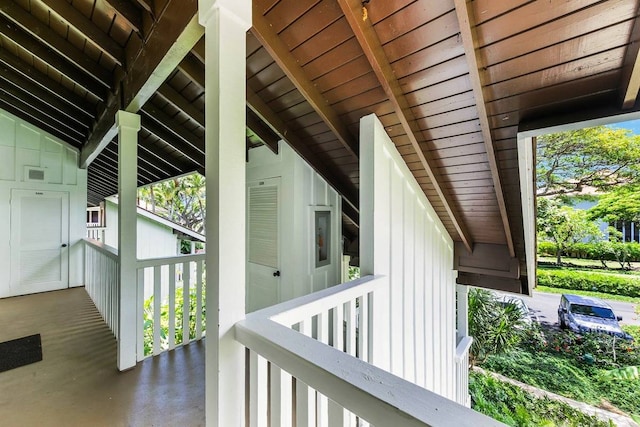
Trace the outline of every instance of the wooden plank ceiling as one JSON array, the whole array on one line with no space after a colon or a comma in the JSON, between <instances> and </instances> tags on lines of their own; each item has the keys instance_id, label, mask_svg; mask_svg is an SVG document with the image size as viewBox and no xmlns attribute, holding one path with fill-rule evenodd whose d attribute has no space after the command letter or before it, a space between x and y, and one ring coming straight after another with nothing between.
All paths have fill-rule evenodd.
<instances>
[{"instance_id":1,"label":"wooden plank ceiling","mask_svg":"<svg viewBox=\"0 0 640 427\"><path fill-rule=\"evenodd\" d=\"M343 198L345 236L352 241L358 236L359 118L370 113L377 114L453 239L471 250L479 244L499 245L520 262L520 278L526 277L516 135L522 123L574 115L584 110L584 115L613 114L634 108L640 85L638 0L509 1L475 0L253 0L253 26L247 35L247 148L264 143L276 151L278 139L284 139L336 188ZM138 182L143 185L192 171L204 172L204 40L193 39L178 66L165 70L166 80L148 93L149 78L197 14L197 0L3 0L0 4L0 107L38 126L81 150L82 163L89 164L88 203L95 204L117 191L117 145L112 133L115 111L126 108L141 114Z\"/></svg>"}]
</instances>

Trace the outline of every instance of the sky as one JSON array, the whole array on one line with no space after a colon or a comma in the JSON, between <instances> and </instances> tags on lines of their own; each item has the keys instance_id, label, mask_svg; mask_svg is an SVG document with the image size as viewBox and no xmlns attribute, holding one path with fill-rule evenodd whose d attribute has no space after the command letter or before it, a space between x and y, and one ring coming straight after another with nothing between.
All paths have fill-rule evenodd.
<instances>
[{"instance_id":1,"label":"sky","mask_svg":"<svg viewBox=\"0 0 640 427\"><path fill-rule=\"evenodd\" d=\"M631 120L633 121L622 122L615 124L609 125L613 128L617 128L628 129L632 131L635 135L640 135L640 120Z\"/></svg>"}]
</instances>

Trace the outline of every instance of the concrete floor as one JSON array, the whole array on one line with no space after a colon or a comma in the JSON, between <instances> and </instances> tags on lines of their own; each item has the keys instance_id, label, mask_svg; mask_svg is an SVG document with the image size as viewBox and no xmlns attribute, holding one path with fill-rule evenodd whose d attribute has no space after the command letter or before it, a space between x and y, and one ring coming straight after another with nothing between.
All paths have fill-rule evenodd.
<instances>
[{"instance_id":1,"label":"concrete floor","mask_svg":"<svg viewBox=\"0 0 640 427\"><path fill-rule=\"evenodd\" d=\"M122 373L116 370L116 342L83 287L66 290L5 299L0 299L0 342L38 333L42 337L43 361L0 373L0 423L3 427L50 426L204 426L204 342L197 342L139 363L135 369Z\"/></svg>"}]
</instances>

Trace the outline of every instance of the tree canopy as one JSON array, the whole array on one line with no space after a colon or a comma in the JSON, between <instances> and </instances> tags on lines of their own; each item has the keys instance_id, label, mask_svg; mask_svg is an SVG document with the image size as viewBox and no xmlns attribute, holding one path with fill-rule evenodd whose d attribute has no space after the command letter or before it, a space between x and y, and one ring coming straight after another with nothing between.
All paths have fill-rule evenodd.
<instances>
[{"instance_id":1,"label":"tree canopy","mask_svg":"<svg viewBox=\"0 0 640 427\"><path fill-rule=\"evenodd\" d=\"M548 134L537 138L537 162L536 179L538 196L547 196L579 193L586 187L593 187L602 191L606 191L619 185L640 182L640 137L634 135L628 130L599 126L590 128Z\"/></svg>"},{"instance_id":2,"label":"tree canopy","mask_svg":"<svg viewBox=\"0 0 640 427\"><path fill-rule=\"evenodd\" d=\"M640 222L640 184L635 184L618 187L600 197L597 204L588 210L588 217L594 220L600 219L608 223L612 223L618 221L627 221Z\"/></svg>"}]
</instances>

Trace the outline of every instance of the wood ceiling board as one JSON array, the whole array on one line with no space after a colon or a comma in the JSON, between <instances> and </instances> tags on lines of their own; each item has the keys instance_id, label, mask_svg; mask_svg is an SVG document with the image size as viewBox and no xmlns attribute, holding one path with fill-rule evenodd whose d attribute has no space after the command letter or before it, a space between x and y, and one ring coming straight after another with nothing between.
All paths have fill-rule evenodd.
<instances>
[{"instance_id":1,"label":"wood ceiling board","mask_svg":"<svg viewBox=\"0 0 640 427\"><path fill-rule=\"evenodd\" d=\"M353 35L346 20L341 18L330 25L291 51L292 54L298 63L303 67L318 57L330 52L331 50L353 38Z\"/></svg>"},{"instance_id":2,"label":"wood ceiling board","mask_svg":"<svg viewBox=\"0 0 640 427\"><path fill-rule=\"evenodd\" d=\"M369 3L367 6L368 16L372 23L376 24L385 19L391 16L398 11L417 2L417 0L388 0L383 2L377 2L374 4Z\"/></svg>"},{"instance_id":3,"label":"wood ceiling board","mask_svg":"<svg viewBox=\"0 0 640 427\"><path fill-rule=\"evenodd\" d=\"M477 172L490 171L488 163L482 162L477 163L470 163L453 166L444 167L440 168L439 173L445 173L451 176L452 175L460 173L473 173Z\"/></svg>"},{"instance_id":4,"label":"wood ceiling board","mask_svg":"<svg viewBox=\"0 0 640 427\"><path fill-rule=\"evenodd\" d=\"M303 2L296 0L279 0L266 14L266 15L273 28L276 33L279 33L320 2L320 0L314 0ZM253 13L261 16L265 15L261 11L265 10L265 0L254 0Z\"/></svg>"},{"instance_id":5,"label":"wood ceiling board","mask_svg":"<svg viewBox=\"0 0 640 427\"><path fill-rule=\"evenodd\" d=\"M367 61L363 56L362 51L356 39L352 37L346 41L329 50L329 51L307 63L303 68L310 79L320 86L321 91L336 84L326 79L318 80L319 78L336 70L340 69L344 72L349 72L351 79L358 77L357 73L360 71L356 64L350 64L358 59Z\"/></svg>"},{"instance_id":6,"label":"wood ceiling board","mask_svg":"<svg viewBox=\"0 0 640 427\"><path fill-rule=\"evenodd\" d=\"M123 66L124 52L123 47L116 42L112 37L98 28L94 22L93 22L65 0L39 0L44 4L59 18L66 22L67 24L85 37L86 41L92 44L104 54L108 56L113 62L119 66Z\"/></svg>"},{"instance_id":7,"label":"wood ceiling board","mask_svg":"<svg viewBox=\"0 0 640 427\"><path fill-rule=\"evenodd\" d=\"M468 164L483 163L489 163L485 152L482 154L478 154L461 157L453 157L438 159L437 163L439 164L439 167L447 168L453 166L459 166Z\"/></svg>"},{"instance_id":8,"label":"wood ceiling board","mask_svg":"<svg viewBox=\"0 0 640 427\"><path fill-rule=\"evenodd\" d=\"M486 21L493 19L529 3L536 0L515 0L507 2L498 2L494 0L476 0L471 3L476 19L476 24L478 25Z\"/></svg>"},{"instance_id":9,"label":"wood ceiling board","mask_svg":"<svg viewBox=\"0 0 640 427\"><path fill-rule=\"evenodd\" d=\"M488 100L490 101L507 97L511 95L526 92L537 89L541 87L541 81L546 86L551 86L574 81L586 77L614 70L619 70L622 66L625 50L624 46L619 48L576 60L544 70L487 86L486 93L489 95Z\"/></svg>"},{"instance_id":10,"label":"wood ceiling board","mask_svg":"<svg viewBox=\"0 0 640 427\"><path fill-rule=\"evenodd\" d=\"M435 128L447 125L453 123L465 122L479 119L478 118L478 110L475 104L474 105L453 110L440 114L423 117L418 116L417 120L422 128Z\"/></svg>"},{"instance_id":11,"label":"wood ceiling board","mask_svg":"<svg viewBox=\"0 0 640 427\"><path fill-rule=\"evenodd\" d=\"M474 144L483 143L484 140L480 131L462 135L458 135L444 138L431 140L421 143L421 149L426 150L443 149L447 148L458 147Z\"/></svg>"},{"instance_id":12,"label":"wood ceiling board","mask_svg":"<svg viewBox=\"0 0 640 427\"><path fill-rule=\"evenodd\" d=\"M294 21L278 34L291 51L319 32L323 30L342 17L342 13L336 2L332 1L321 1ZM296 4L305 2L294 1ZM268 15L271 19L272 12Z\"/></svg>"},{"instance_id":13,"label":"wood ceiling board","mask_svg":"<svg viewBox=\"0 0 640 427\"><path fill-rule=\"evenodd\" d=\"M371 68L365 56L363 54L348 62L342 62L334 64L335 68L328 70L324 70L326 72L316 77L311 74L315 71L308 68L311 77L314 83L322 87L332 87L347 83L356 78L371 72Z\"/></svg>"},{"instance_id":14,"label":"wood ceiling board","mask_svg":"<svg viewBox=\"0 0 640 427\"><path fill-rule=\"evenodd\" d=\"M466 230L465 224L460 222L450 200L448 195L440 189L436 178L433 173L433 165L420 149L417 138L422 136L409 107L409 104L391 67L381 48L380 41L370 22L364 22L359 15L361 4L356 0L339 0L340 6L345 14L350 26L369 61L386 95L392 103L405 132L409 137L419 157L420 161L432 180L438 196L445 206L447 214L453 223L460 238L467 248L471 249L473 244Z\"/></svg>"},{"instance_id":15,"label":"wood ceiling board","mask_svg":"<svg viewBox=\"0 0 640 427\"><path fill-rule=\"evenodd\" d=\"M431 128L425 127L421 129L429 133L429 137L425 140L440 139L460 135L475 133L481 131L478 119L474 120L452 124L435 128ZM422 123L422 119L417 122Z\"/></svg>"},{"instance_id":16,"label":"wood ceiling board","mask_svg":"<svg viewBox=\"0 0 640 427\"><path fill-rule=\"evenodd\" d=\"M367 91L350 98L342 100L341 101L331 105L331 106L337 113L341 117L342 117L352 111L362 108L362 106L376 105L381 103L388 99L383 89L379 85Z\"/></svg>"},{"instance_id":17,"label":"wood ceiling board","mask_svg":"<svg viewBox=\"0 0 640 427\"><path fill-rule=\"evenodd\" d=\"M443 98L411 107L413 112L416 117L428 117L446 113L468 107L473 106L475 107L475 100L471 91L467 91L467 92L456 94L449 97Z\"/></svg>"},{"instance_id":18,"label":"wood ceiling board","mask_svg":"<svg viewBox=\"0 0 640 427\"><path fill-rule=\"evenodd\" d=\"M612 46L618 47L625 46L628 41L629 30L631 26L631 21L626 21L619 24L577 37L558 44L541 49L498 64L486 67L485 71L488 81L496 83L553 67L567 62L569 58L577 59L586 57L610 50Z\"/></svg>"},{"instance_id":19,"label":"wood ceiling board","mask_svg":"<svg viewBox=\"0 0 640 427\"><path fill-rule=\"evenodd\" d=\"M533 29L541 28L555 21L561 21L568 32L580 17L574 17L579 13L587 13L596 16L600 9L591 10L591 6L597 6L600 0L573 0L569 2L554 2L551 7L549 3L541 2L531 2L502 16L498 16L490 22L485 24L478 24L478 48L507 39ZM567 39L567 35L560 35L557 40ZM484 31L484 28L490 28L490 31Z\"/></svg>"},{"instance_id":20,"label":"wood ceiling board","mask_svg":"<svg viewBox=\"0 0 640 427\"><path fill-rule=\"evenodd\" d=\"M453 96L470 92L471 88L469 77L467 74L463 76L455 77L450 80L430 86L411 91L407 93L407 97L413 108L435 101L446 100Z\"/></svg>"},{"instance_id":21,"label":"wood ceiling board","mask_svg":"<svg viewBox=\"0 0 640 427\"><path fill-rule=\"evenodd\" d=\"M404 34L401 36L389 42L381 41L388 59L392 64L401 59L415 56L429 63L428 59L430 55L425 53L425 51L433 52L441 49L448 50L454 50L457 45L457 35L459 31L456 15L454 10L453 10L431 22ZM380 34L378 25L375 30ZM456 56L452 52L450 55ZM439 46L439 49L433 49ZM383 34L380 38L384 38Z\"/></svg>"},{"instance_id":22,"label":"wood ceiling board","mask_svg":"<svg viewBox=\"0 0 640 427\"><path fill-rule=\"evenodd\" d=\"M52 50L75 68L91 77L104 86L104 88L110 88L112 83L111 73L87 57L82 51L35 18L15 3L11 1L9 2L3 2L0 6L0 12L5 18L10 20L45 46Z\"/></svg>"},{"instance_id":23,"label":"wood ceiling board","mask_svg":"<svg viewBox=\"0 0 640 427\"><path fill-rule=\"evenodd\" d=\"M409 91L424 87L429 81L423 76L426 72L416 75L420 71L429 69L436 66L453 61L460 56L464 55L464 51L461 39L456 35L446 39L439 43L424 49L410 56L403 60L397 62L399 68L398 75L405 75L413 70L410 68L413 63L417 69L411 74L401 80L403 87L407 86L406 90ZM451 68L441 75L442 69L436 70L431 76L433 80L432 84L449 78L456 77L458 72L463 72L460 68ZM395 71L395 63L391 63L392 67ZM406 80L414 81L413 84ZM407 61L411 61L411 63L407 65ZM417 81L421 82L418 85Z\"/></svg>"},{"instance_id":24,"label":"wood ceiling board","mask_svg":"<svg viewBox=\"0 0 640 427\"><path fill-rule=\"evenodd\" d=\"M340 116L344 123L346 123L349 125L357 124L359 127L360 118L372 113L376 114L378 117L389 115L387 114L395 113L393 106L386 98L385 100L369 105L360 107L356 109L350 111Z\"/></svg>"},{"instance_id":25,"label":"wood ceiling board","mask_svg":"<svg viewBox=\"0 0 640 427\"><path fill-rule=\"evenodd\" d=\"M338 141L333 133L333 132L330 131L322 134L312 135L311 139L313 142L312 146L317 146L317 144L322 144L328 142L338 142L341 146L342 144L339 140Z\"/></svg>"},{"instance_id":26,"label":"wood ceiling board","mask_svg":"<svg viewBox=\"0 0 640 427\"><path fill-rule=\"evenodd\" d=\"M285 73L297 88L334 132L349 151L357 158L357 142L347 130L345 125L341 122L336 112L329 107L318 90L309 80L301 66L274 32L269 23L265 18L254 14L252 32L278 64L278 65Z\"/></svg>"},{"instance_id":27,"label":"wood ceiling board","mask_svg":"<svg viewBox=\"0 0 640 427\"><path fill-rule=\"evenodd\" d=\"M454 174L447 173L443 173L442 176L443 182L456 182L478 180L484 180L491 179L492 175L490 170L486 170L484 171L477 171L465 173L452 173Z\"/></svg>"},{"instance_id":28,"label":"wood ceiling board","mask_svg":"<svg viewBox=\"0 0 640 427\"><path fill-rule=\"evenodd\" d=\"M193 162L204 167L204 141L177 125L172 118L168 117L165 113L154 106L148 103L140 112L143 123L143 127L163 140L185 155Z\"/></svg>"},{"instance_id":29,"label":"wood ceiling board","mask_svg":"<svg viewBox=\"0 0 640 427\"><path fill-rule=\"evenodd\" d=\"M0 35L14 42L31 55L36 57L45 64L76 83L100 100L104 100L106 96L106 87L98 81L83 73L58 55L58 54L40 43L21 29L3 17L0 17ZM30 64L34 61L32 57L23 57L23 62Z\"/></svg>"},{"instance_id":30,"label":"wood ceiling board","mask_svg":"<svg viewBox=\"0 0 640 427\"><path fill-rule=\"evenodd\" d=\"M204 67L202 63L196 58L192 55L186 55L182 60L178 66L178 69L202 89L205 85L205 78Z\"/></svg>"},{"instance_id":31,"label":"wood ceiling board","mask_svg":"<svg viewBox=\"0 0 640 427\"><path fill-rule=\"evenodd\" d=\"M332 105L345 100L355 97L371 90L379 88L379 83L374 73L370 71L369 73L359 77L345 84L333 88L323 93L323 95L327 100L328 103Z\"/></svg>"},{"instance_id":32,"label":"wood ceiling board","mask_svg":"<svg viewBox=\"0 0 640 427\"><path fill-rule=\"evenodd\" d=\"M418 60L421 55L416 54L395 62L392 65L395 73L406 92L411 92L435 85L445 83L456 77L467 75L468 71L466 60L463 55L452 58L445 62L433 65L427 68ZM460 86L465 86L461 83Z\"/></svg>"},{"instance_id":33,"label":"wood ceiling board","mask_svg":"<svg viewBox=\"0 0 640 427\"><path fill-rule=\"evenodd\" d=\"M608 0L597 4L591 8L583 9L567 17L550 22L544 25L518 34L502 41L481 48L480 53L484 59L487 66L508 60L587 33L631 19L635 16L635 5L627 0ZM493 20L486 28L482 25L478 27L479 38L488 37L490 33L498 29ZM538 2L543 7L550 10L554 9L543 3ZM570 1L567 5L573 5Z\"/></svg>"},{"instance_id":34,"label":"wood ceiling board","mask_svg":"<svg viewBox=\"0 0 640 427\"><path fill-rule=\"evenodd\" d=\"M183 96L172 87L165 82L158 90L158 94L164 98L168 102L169 102L189 116L201 126L204 126L205 120L204 111L201 111L197 108Z\"/></svg>"},{"instance_id":35,"label":"wood ceiling board","mask_svg":"<svg viewBox=\"0 0 640 427\"><path fill-rule=\"evenodd\" d=\"M257 92L263 99L267 104L274 100L292 91L296 90L295 86L291 82L283 73L279 79L269 84L264 84L262 89Z\"/></svg>"},{"instance_id":36,"label":"wood ceiling board","mask_svg":"<svg viewBox=\"0 0 640 427\"><path fill-rule=\"evenodd\" d=\"M453 2L448 0L444 1L430 2L419 1L403 4L400 2L384 2L368 3L367 8L369 17L376 31L379 35L380 43L384 45L391 41L396 39L409 32L419 29L424 26L430 26L442 16L453 10ZM382 19L382 15L387 15Z\"/></svg>"},{"instance_id":37,"label":"wood ceiling board","mask_svg":"<svg viewBox=\"0 0 640 427\"><path fill-rule=\"evenodd\" d=\"M260 45L260 48L254 52L247 55L246 67L247 79L248 80L252 78L259 73L264 70L268 67L274 65L274 60L266 50ZM257 40L256 38L252 36L252 39Z\"/></svg>"}]
</instances>

